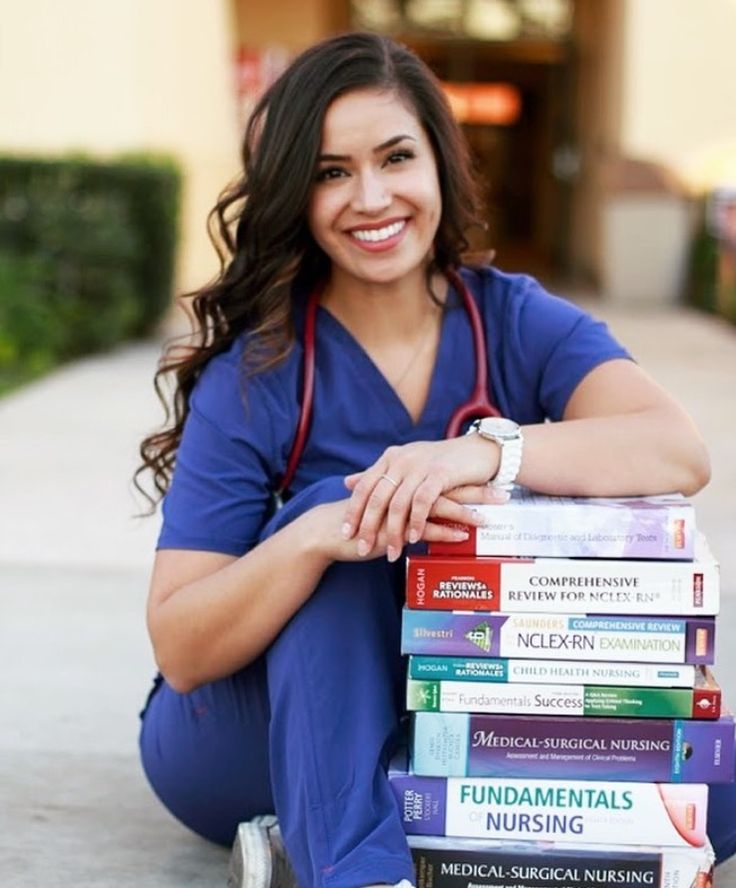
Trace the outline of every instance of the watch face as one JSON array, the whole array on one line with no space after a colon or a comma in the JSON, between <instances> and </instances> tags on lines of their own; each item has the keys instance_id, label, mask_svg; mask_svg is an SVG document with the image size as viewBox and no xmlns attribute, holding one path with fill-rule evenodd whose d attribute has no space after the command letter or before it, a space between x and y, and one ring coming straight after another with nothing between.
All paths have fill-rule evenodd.
<instances>
[{"instance_id":1,"label":"watch face","mask_svg":"<svg viewBox=\"0 0 736 888\"><path fill-rule=\"evenodd\" d=\"M512 420L506 418L494 417L489 417L477 421L477 429L481 434L500 438L507 438L512 439L519 437L520 428L518 424Z\"/></svg>"}]
</instances>

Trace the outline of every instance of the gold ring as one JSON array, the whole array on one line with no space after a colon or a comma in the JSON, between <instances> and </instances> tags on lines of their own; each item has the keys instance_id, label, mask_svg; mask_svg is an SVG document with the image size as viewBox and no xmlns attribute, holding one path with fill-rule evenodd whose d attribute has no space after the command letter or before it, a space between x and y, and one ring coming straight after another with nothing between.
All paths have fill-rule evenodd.
<instances>
[{"instance_id":1,"label":"gold ring","mask_svg":"<svg viewBox=\"0 0 736 888\"><path fill-rule=\"evenodd\" d=\"M382 474L381 473L380 478L385 480L387 481L397 489L399 485L400 484L388 475L386 474Z\"/></svg>"}]
</instances>

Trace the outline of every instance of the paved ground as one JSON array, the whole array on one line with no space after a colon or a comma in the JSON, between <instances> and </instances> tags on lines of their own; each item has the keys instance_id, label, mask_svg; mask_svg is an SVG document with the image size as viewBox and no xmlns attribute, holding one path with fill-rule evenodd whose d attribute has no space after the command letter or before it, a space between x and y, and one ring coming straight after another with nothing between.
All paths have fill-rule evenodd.
<instances>
[{"instance_id":1,"label":"paved ground","mask_svg":"<svg viewBox=\"0 0 736 888\"><path fill-rule=\"evenodd\" d=\"M0 887L169 888L223 885L226 854L186 832L157 805L139 771L136 755L137 715L154 669L142 621L147 577L157 522L133 519L136 504L128 485L139 437L159 420L159 411L149 385L158 349L152 345L138 345L76 364L0 402L0 472L3 506L0 518L0 854ZM714 482L696 501L699 519L723 565L724 612L720 620L718 673L731 702L736 704L736 513L732 499L736 486L736 462L732 458L736 424L736 331L720 322L684 311L631 316L597 307L645 366L686 403L707 436L713 453ZM718 888L736 887L736 866L719 871Z\"/></svg>"}]
</instances>

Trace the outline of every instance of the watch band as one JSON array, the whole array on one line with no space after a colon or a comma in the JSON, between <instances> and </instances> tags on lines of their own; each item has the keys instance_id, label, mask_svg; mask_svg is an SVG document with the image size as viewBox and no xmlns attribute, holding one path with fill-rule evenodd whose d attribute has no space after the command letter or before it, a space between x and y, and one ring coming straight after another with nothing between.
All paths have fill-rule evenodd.
<instances>
[{"instance_id":1,"label":"watch band","mask_svg":"<svg viewBox=\"0 0 736 888\"><path fill-rule=\"evenodd\" d=\"M512 488L521 466L523 443L523 437L520 432L518 438L508 439L495 439L500 447L500 457L498 470L488 484L493 487L508 490Z\"/></svg>"},{"instance_id":2,"label":"watch band","mask_svg":"<svg viewBox=\"0 0 736 888\"><path fill-rule=\"evenodd\" d=\"M491 417L475 420L468 429L468 434L476 434L498 443L500 450L498 468L495 475L489 480L488 484L495 488L510 490L520 470L523 450L523 437L520 427L515 422L502 418Z\"/></svg>"}]
</instances>

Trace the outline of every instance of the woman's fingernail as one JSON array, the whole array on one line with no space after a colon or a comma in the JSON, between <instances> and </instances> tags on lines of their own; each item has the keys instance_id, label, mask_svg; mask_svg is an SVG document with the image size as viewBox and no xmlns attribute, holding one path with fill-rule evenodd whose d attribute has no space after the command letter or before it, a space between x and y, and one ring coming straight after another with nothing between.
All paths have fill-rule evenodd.
<instances>
[{"instance_id":1,"label":"woman's fingernail","mask_svg":"<svg viewBox=\"0 0 736 888\"><path fill-rule=\"evenodd\" d=\"M352 534L352 526L349 522L345 522L342 526L341 530L342 536L346 540L351 538Z\"/></svg>"},{"instance_id":2,"label":"woman's fingernail","mask_svg":"<svg viewBox=\"0 0 736 888\"><path fill-rule=\"evenodd\" d=\"M420 537L418 530L412 529L409 533L408 539L409 543L414 544L418 542Z\"/></svg>"},{"instance_id":3,"label":"woman's fingernail","mask_svg":"<svg viewBox=\"0 0 736 888\"><path fill-rule=\"evenodd\" d=\"M499 489L494 492L494 498L496 503L502 504L508 502L510 498L510 492L506 490Z\"/></svg>"},{"instance_id":4,"label":"woman's fingernail","mask_svg":"<svg viewBox=\"0 0 736 888\"><path fill-rule=\"evenodd\" d=\"M370 547L367 541L362 539L358 541L357 552L360 557L364 557L370 552Z\"/></svg>"},{"instance_id":5,"label":"woman's fingernail","mask_svg":"<svg viewBox=\"0 0 736 888\"><path fill-rule=\"evenodd\" d=\"M387 546L387 558L389 562L394 562L399 559L400 551L392 546Z\"/></svg>"},{"instance_id":6,"label":"woman's fingernail","mask_svg":"<svg viewBox=\"0 0 736 888\"><path fill-rule=\"evenodd\" d=\"M463 541L469 538L469 534L467 531L458 529L452 531L453 539L459 541Z\"/></svg>"},{"instance_id":7,"label":"woman's fingernail","mask_svg":"<svg viewBox=\"0 0 736 888\"><path fill-rule=\"evenodd\" d=\"M486 519L484 515L477 509L470 508L468 511L470 514L472 520L476 525L481 526L485 525Z\"/></svg>"}]
</instances>

